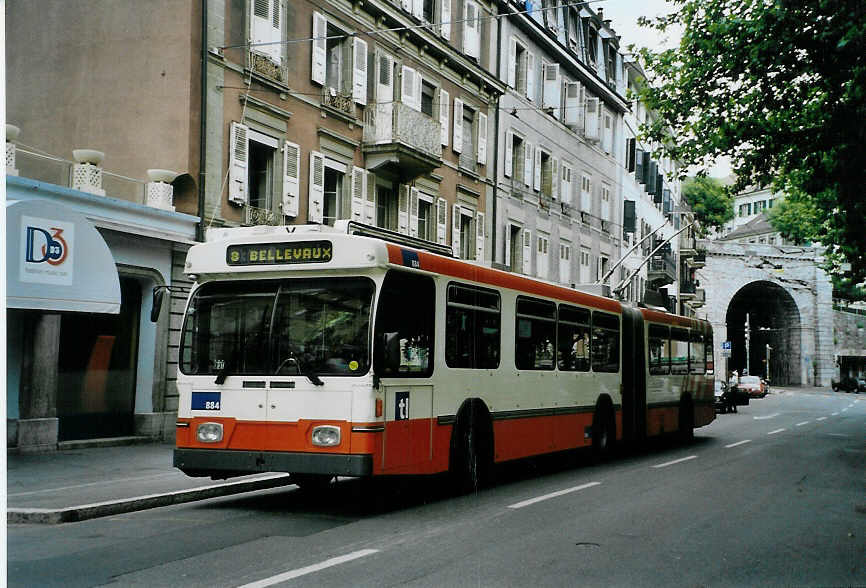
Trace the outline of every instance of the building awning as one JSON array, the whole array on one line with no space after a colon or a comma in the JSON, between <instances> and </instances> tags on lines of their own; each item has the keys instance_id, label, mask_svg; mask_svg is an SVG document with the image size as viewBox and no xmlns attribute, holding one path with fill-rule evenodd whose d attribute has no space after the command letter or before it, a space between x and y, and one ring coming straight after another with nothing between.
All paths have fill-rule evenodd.
<instances>
[{"instance_id":1,"label":"building awning","mask_svg":"<svg viewBox=\"0 0 866 588\"><path fill-rule=\"evenodd\" d=\"M6 218L7 308L118 314L120 310L121 298L119 278L113 256L102 236L84 216L68 208L45 199L7 201Z\"/></svg>"}]
</instances>

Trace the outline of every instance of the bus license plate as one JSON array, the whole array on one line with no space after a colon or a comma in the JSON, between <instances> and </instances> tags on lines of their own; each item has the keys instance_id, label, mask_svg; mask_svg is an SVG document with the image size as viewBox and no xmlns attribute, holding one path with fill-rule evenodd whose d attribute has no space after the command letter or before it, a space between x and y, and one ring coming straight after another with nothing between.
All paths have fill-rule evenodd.
<instances>
[{"instance_id":1,"label":"bus license plate","mask_svg":"<svg viewBox=\"0 0 866 588\"><path fill-rule=\"evenodd\" d=\"M192 392L191 409L194 410L220 410L221 402L221 392Z\"/></svg>"}]
</instances>

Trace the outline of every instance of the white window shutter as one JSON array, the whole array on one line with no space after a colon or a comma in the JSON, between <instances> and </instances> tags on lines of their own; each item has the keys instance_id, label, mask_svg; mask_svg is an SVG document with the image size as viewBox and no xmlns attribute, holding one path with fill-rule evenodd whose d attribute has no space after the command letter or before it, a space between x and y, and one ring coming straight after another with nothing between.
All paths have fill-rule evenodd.
<instances>
[{"instance_id":1,"label":"white window shutter","mask_svg":"<svg viewBox=\"0 0 866 588\"><path fill-rule=\"evenodd\" d=\"M326 77L327 21L324 15L315 11L313 14L313 29L311 77L312 81L321 85L325 84Z\"/></svg>"},{"instance_id":2,"label":"white window shutter","mask_svg":"<svg viewBox=\"0 0 866 588\"><path fill-rule=\"evenodd\" d=\"M285 141L283 149L283 178L282 201L282 214L294 217L298 215L299 202L300 164L300 156L301 150L299 145Z\"/></svg>"},{"instance_id":3,"label":"white window shutter","mask_svg":"<svg viewBox=\"0 0 866 588\"><path fill-rule=\"evenodd\" d=\"M527 187L531 187L533 183L533 171L534 151L531 143L525 142L525 146L524 150L525 154L524 159L524 182Z\"/></svg>"},{"instance_id":4,"label":"white window shutter","mask_svg":"<svg viewBox=\"0 0 866 588\"><path fill-rule=\"evenodd\" d=\"M420 96L416 95L417 89L417 85L416 78L418 74L413 68L403 65L401 79L401 99L403 104L413 109L420 111Z\"/></svg>"},{"instance_id":5,"label":"white window shutter","mask_svg":"<svg viewBox=\"0 0 866 588\"><path fill-rule=\"evenodd\" d=\"M450 41L451 31L451 4L452 0L441 0L440 23L441 23L440 32L443 38Z\"/></svg>"},{"instance_id":6,"label":"white window shutter","mask_svg":"<svg viewBox=\"0 0 866 588\"><path fill-rule=\"evenodd\" d=\"M411 13L413 9L413 4L414 6L413 0L401 0L401 5L404 10Z\"/></svg>"},{"instance_id":7,"label":"white window shutter","mask_svg":"<svg viewBox=\"0 0 866 588\"><path fill-rule=\"evenodd\" d=\"M536 148L535 146L534 161L534 167L533 186L534 190L539 191L541 188L541 149L538 145Z\"/></svg>"},{"instance_id":8,"label":"white window shutter","mask_svg":"<svg viewBox=\"0 0 866 588\"><path fill-rule=\"evenodd\" d=\"M271 44L267 46L271 57L277 64L281 64L283 51L282 48L282 27L283 15L280 4L281 0L271 0L271 15L270 38Z\"/></svg>"},{"instance_id":9,"label":"white window shutter","mask_svg":"<svg viewBox=\"0 0 866 588\"><path fill-rule=\"evenodd\" d=\"M517 70L517 40L512 36L509 40L508 68L507 79L508 87L515 88L516 84Z\"/></svg>"},{"instance_id":10,"label":"white window shutter","mask_svg":"<svg viewBox=\"0 0 866 588\"><path fill-rule=\"evenodd\" d=\"M364 212L364 207L366 200L366 182L367 184L366 172L363 168L357 167L352 167L351 190L351 220L361 222L363 222Z\"/></svg>"},{"instance_id":11,"label":"white window shutter","mask_svg":"<svg viewBox=\"0 0 866 588\"><path fill-rule=\"evenodd\" d=\"M565 124L572 127L577 125L579 119L580 101L580 82L569 82L566 82L565 110L564 117Z\"/></svg>"},{"instance_id":12,"label":"white window shutter","mask_svg":"<svg viewBox=\"0 0 866 588\"><path fill-rule=\"evenodd\" d=\"M571 178L572 170L570 166L563 164L561 168L560 197L561 202L567 204L571 204Z\"/></svg>"},{"instance_id":13,"label":"white window shutter","mask_svg":"<svg viewBox=\"0 0 866 588\"><path fill-rule=\"evenodd\" d=\"M485 217L484 213L480 212L476 212L476 216L475 220L476 226L476 254L475 258L479 263L484 261L485 231L485 225L484 221Z\"/></svg>"},{"instance_id":14,"label":"white window shutter","mask_svg":"<svg viewBox=\"0 0 866 588\"><path fill-rule=\"evenodd\" d=\"M400 184L398 191L398 232L402 234L409 234L409 186L404 184Z\"/></svg>"},{"instance_id":15,"label":"white window shutter","mask_svg":"<svg viewBox=\"0 0 866 588\"><path fill-rule=\"evenodd\" d=\"M513 131L509 129L506 131L505 140L504 167L503 172L505 177L512 177L513 157Z\"/></svg>"},{"instance_id":16,"label":"white window shutter","mask_svg":"<svg viewBox=\"0 0 866 588\"><path fill-rule=\"evenodd\" d=\"M543 108L553 108L555 118L559 119L561 81L560 74L560 66L557 62L553 64L545 64L543 70L543 78L544 82L543 93Z\"/></svg>"},{"instance_id":17,"label":"white window shutter","mask_svg":"<svg viewBox=\"0 0 866 588\"><path fill-rule=\"evenodd\" d=\"M478 15L479 8L477 4L470 0L464 0L463 45L463 50L466 55L476 58L480 58L480 31Z\"/></svg>"},{"instance_id":18,"label":"white window shutter","mask_svg":"<svg viewBox=\"0 0 866 588\"><path fill-rule=\"evenodd\" d=\"M413 16L414 16L420 20L423 19L423 8L424 0L413 0L412 12Z\"/></svg>"},{"instance_id":19,"label":"white window shutter","mask_svg":"<svg viewBox=\"0 0 866 588\"><path fill-rule=\"evenodd\" d=\"M410 190L409 217L409 234L414 237L418 237L419 190L413 186Z\"/></svg>"},{"instance_id":20,"label":"white window shutter","mask_svg":"<svg viewBox=\"0 0 866 588\"><path fill-rule=\"evenodd\" d=\"M363 212L363 222L370 225L375 225L375 213L376 191L376 180L375 176L372 172L366 171L366 188L365 195L366 195Z\"/></svg>"},{"instance_id":21,"label":"white window shutter","mask_svg":"<svg viewBox=\"0 0 866 588\"><path fill-rule=\"evenodd\" d=\"M555 158L551 158L551 196L555 201L558 197L559 189L559 182L557 181L559 177L558 164L558 160Z\"/></svg>"},{"instance_id":22,"label":"white window shutter","mask_svg":"<svg viewBox=\"0 0 866 588\"><path fill-rule=\"evenodd\" d=\"M322 153L310 151L310 171L308 180L309 186L308 211L308 220L312 223L323 223L324 176L324 157Z\"/></svg>"},{"instance_id":23,"label":"white window shutter","mask_svg":"<svg viewBox=\"0 0 866 588\"><path fill-rule=\"evenodd\" d=\"M522 233L523 242L522 249L522 265L521 272L529 276L531 268L531 245L532 241L531 236L531 231L528 229L524 229Z\"/></svg>"},{"instance_id":24,"label":"white window shutter","mask_svg":"<svg viewBox=\"0 0 866 588\"><path fill-rule=\"evenodd\" d=\"M477 115L478 119L477 162L482 165L486 165L487 153L488 118L486 114L479 112Z\"/></svg>"},{"instance_id":25,"label":"white window shutter","mask_svg":"<svg viewBox=\"0 0 866 588\"><path fill-rule=\"evenodd\" d=\"M452 148L455 153L460 153L462 150L462 145L463 133L462 129L463 119L463 101L455 97L454 102Z\"/></svg>"},{"instance_id":26,"label":"white window shutter","mask_svg":"<svg viewBox=\"0 0 866 588\"><path fill-rule=\"evenodd\" d=\"M449 121L450 99L449 93L445 89L440 89L440 108L439 112L441 139L441 144L447 147L450 128Z\"/></svg>"},{"instance_id":27,"label":"white window shutter","mask_svg":"<svg viewBox=\"0 0 866 588\"><path fill-rule=\"evenodd\" d=\"M526 96L531 101L535 101L536 62L535 54L527 52L527 61L526 84Z\"/></svg>"},{"instance_id":28,"label":"white window shutter","mask_svg":"<svg viewBox=\"0 0 866 588\"><path fill-rule=\"evenodd\" d=\"M437 198L437 232L436 239L438 243L443 245L446 244L447 218L447 201L443 198Z\"/></svg>"},{"instance_id":29,"label":"white window shutter","mask_svg":"<svg viewBox=\"0 0 866 588\"><path fill-rule=\"evenodd\" d=\"M353 55L354 66L353 67L353 99L357 104L367 105L367 82L368 78L367 69L367 60L368 47L367 42L355 36L354 40Z\"/></svg>"},{"instance_id":30,"label":"white window shutter","mask_svg":"<svg viewBox=\"0 0 866 588\"><path fill-rule=\"evenodd\" d=\"M599 98L593 97L589 97L586 101L585 130L585 135L587 139L598 141L599 137Z\"/></svg>"},{"instance_id":31,"label":"white window shutter","mask_svg":"<svg viewBox=\"0 0 866 588\"><path fill-rule=\"evenodd\" d=\"M393 59L390 55L379 52L377 56L376 87L376 100L379 106L390 106L390 102L394 99L394 90Z\"/></svg>"},{"instance_id":32,"label":"white window shutter","mask_svg":"<svg viewBox=\"0 0 866 588\"><path fill-rule=\"evenodd\" d=\"M229 192L229 200L233 203L244 206L248 201L248 188L247 184L248 166L248 149L247 126L239 123L233 122L230 129L230 142L229 149L230 153Z\"/></svg>"},{"instance_id":33,"label":"white window shutter","mask_svg":"<svg viewBox=\"0 0 866 588\"><path fill-rule=\"evenodd\" d=\"M456 204L452 206L452 249L457 257L461 257L460 245L461 211L461 207Z\"/></svg>"}]
</instances>

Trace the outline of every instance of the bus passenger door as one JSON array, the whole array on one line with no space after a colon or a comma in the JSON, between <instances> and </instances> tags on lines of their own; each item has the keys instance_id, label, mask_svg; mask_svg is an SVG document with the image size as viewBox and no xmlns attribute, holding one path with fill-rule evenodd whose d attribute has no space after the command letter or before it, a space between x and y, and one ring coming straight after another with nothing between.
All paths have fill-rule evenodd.
<instances>
[{"instance_id":1,"label":"bus passenger door","mask_svg":"<svg viewBox=\"0 0 866 588\"><path fill-rule=\"evenodd\" d=\"M396 473L426 473L431 459L431 445L432 385L385 385L385 394L386 418L382 461L385 472Z\"/></svg>"}]
</instances>

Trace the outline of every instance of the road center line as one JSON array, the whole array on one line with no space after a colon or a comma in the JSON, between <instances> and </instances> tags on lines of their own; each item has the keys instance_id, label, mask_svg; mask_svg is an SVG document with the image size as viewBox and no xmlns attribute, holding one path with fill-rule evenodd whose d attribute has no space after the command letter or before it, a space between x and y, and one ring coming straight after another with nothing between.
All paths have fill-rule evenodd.
<instances>
[{"instance_id":1,"label":"road center line","mask_svg":"<svg viewBox=\"0 0 866 588\"><path fill-rule=\"evenodd\" d=\"M245 585L239 588L262 588L315 572L344 563L370 555L379 552L375 549L364 549L346 555L335 557L313 565L293 570Z\"/></svg>"},{"instance_id":2,"label":"road center line","mask_svg":"<svg viewBox=\"0 0 866 588\"><path fill-rule=\"evenodd\" d=\"M538 502L557 497L574 492L589 488L595 486L600 485L600 482L591 482L582 485L555 492L534 498L525 500L508 506L508 508L517 509L534 504Z\"/></svg>"},{"instance_id":3,"label":"road center line","mask_svg":"<svg viewBox=\"0 0 866 588\"><path fill-rule=\"evenodd\" d=\"M782 432L786 430L785 428L782 428L778 429L768 432L767 435L773 435Z\"/></svg>"},{"instance_id":4,"label":"road center line","mask_svg":"<svg viewBox=\"0 0 866 588\"><path fill-rule=\"evenodd\" d=\"M762 416L756 416L752 418L755 420L765 420L773 418L780 415L778 414L780 413L771 413L773 414Z\"/></svg>"},{"instance_id":5,"label":"road center line","mask_svg":"<svg viewBox=\"0 0 866 588\"><path fill-rule=\"evenodd\" d=\"M831 413L831 416L838 416L839 414L839 412L835 412Z\"/></svg>"},{"instance_id":6,"label":"road center line","mask_svg":"<svg viewBox=\"0 0 866 588\"><path fill-rule=\"evenodd\" d=\"M809 424L810 421L802 421L804 422L797 423L795 426L799 427L804 425Z\"/></svg>"},{"instance_id":7,"label":"road center line","mask_svg":"<svg viewBox=\"0 0 866 588\"><path fill-rule=\"evenodd\" d=\"M741 441L726 445L725 444L725 448L731 448L751 442L751 440L750 439L746 439Z\"/></svg>"},{"instance_id":8,"label":"road center line","mask_svg":"<svg viewBox=\"0 0 866 588\"><path fill-rule=\"evenodd\" d=\"M825 417L820 417L816 418L816 421L823 421L827 419L827 417L823 416Z\"/></svg>"},{"instance_id":9,"label":"road center line","mask_svg":"<svg viewBox=\"0 0 866 588\"><path fill-rule=\"evenodd\" d=\"M693 455L671 461L660 464L654 465L652 467L657 469L666 467L680 463L697 458L697 455Z\"/></svg>"}]
</instances>

